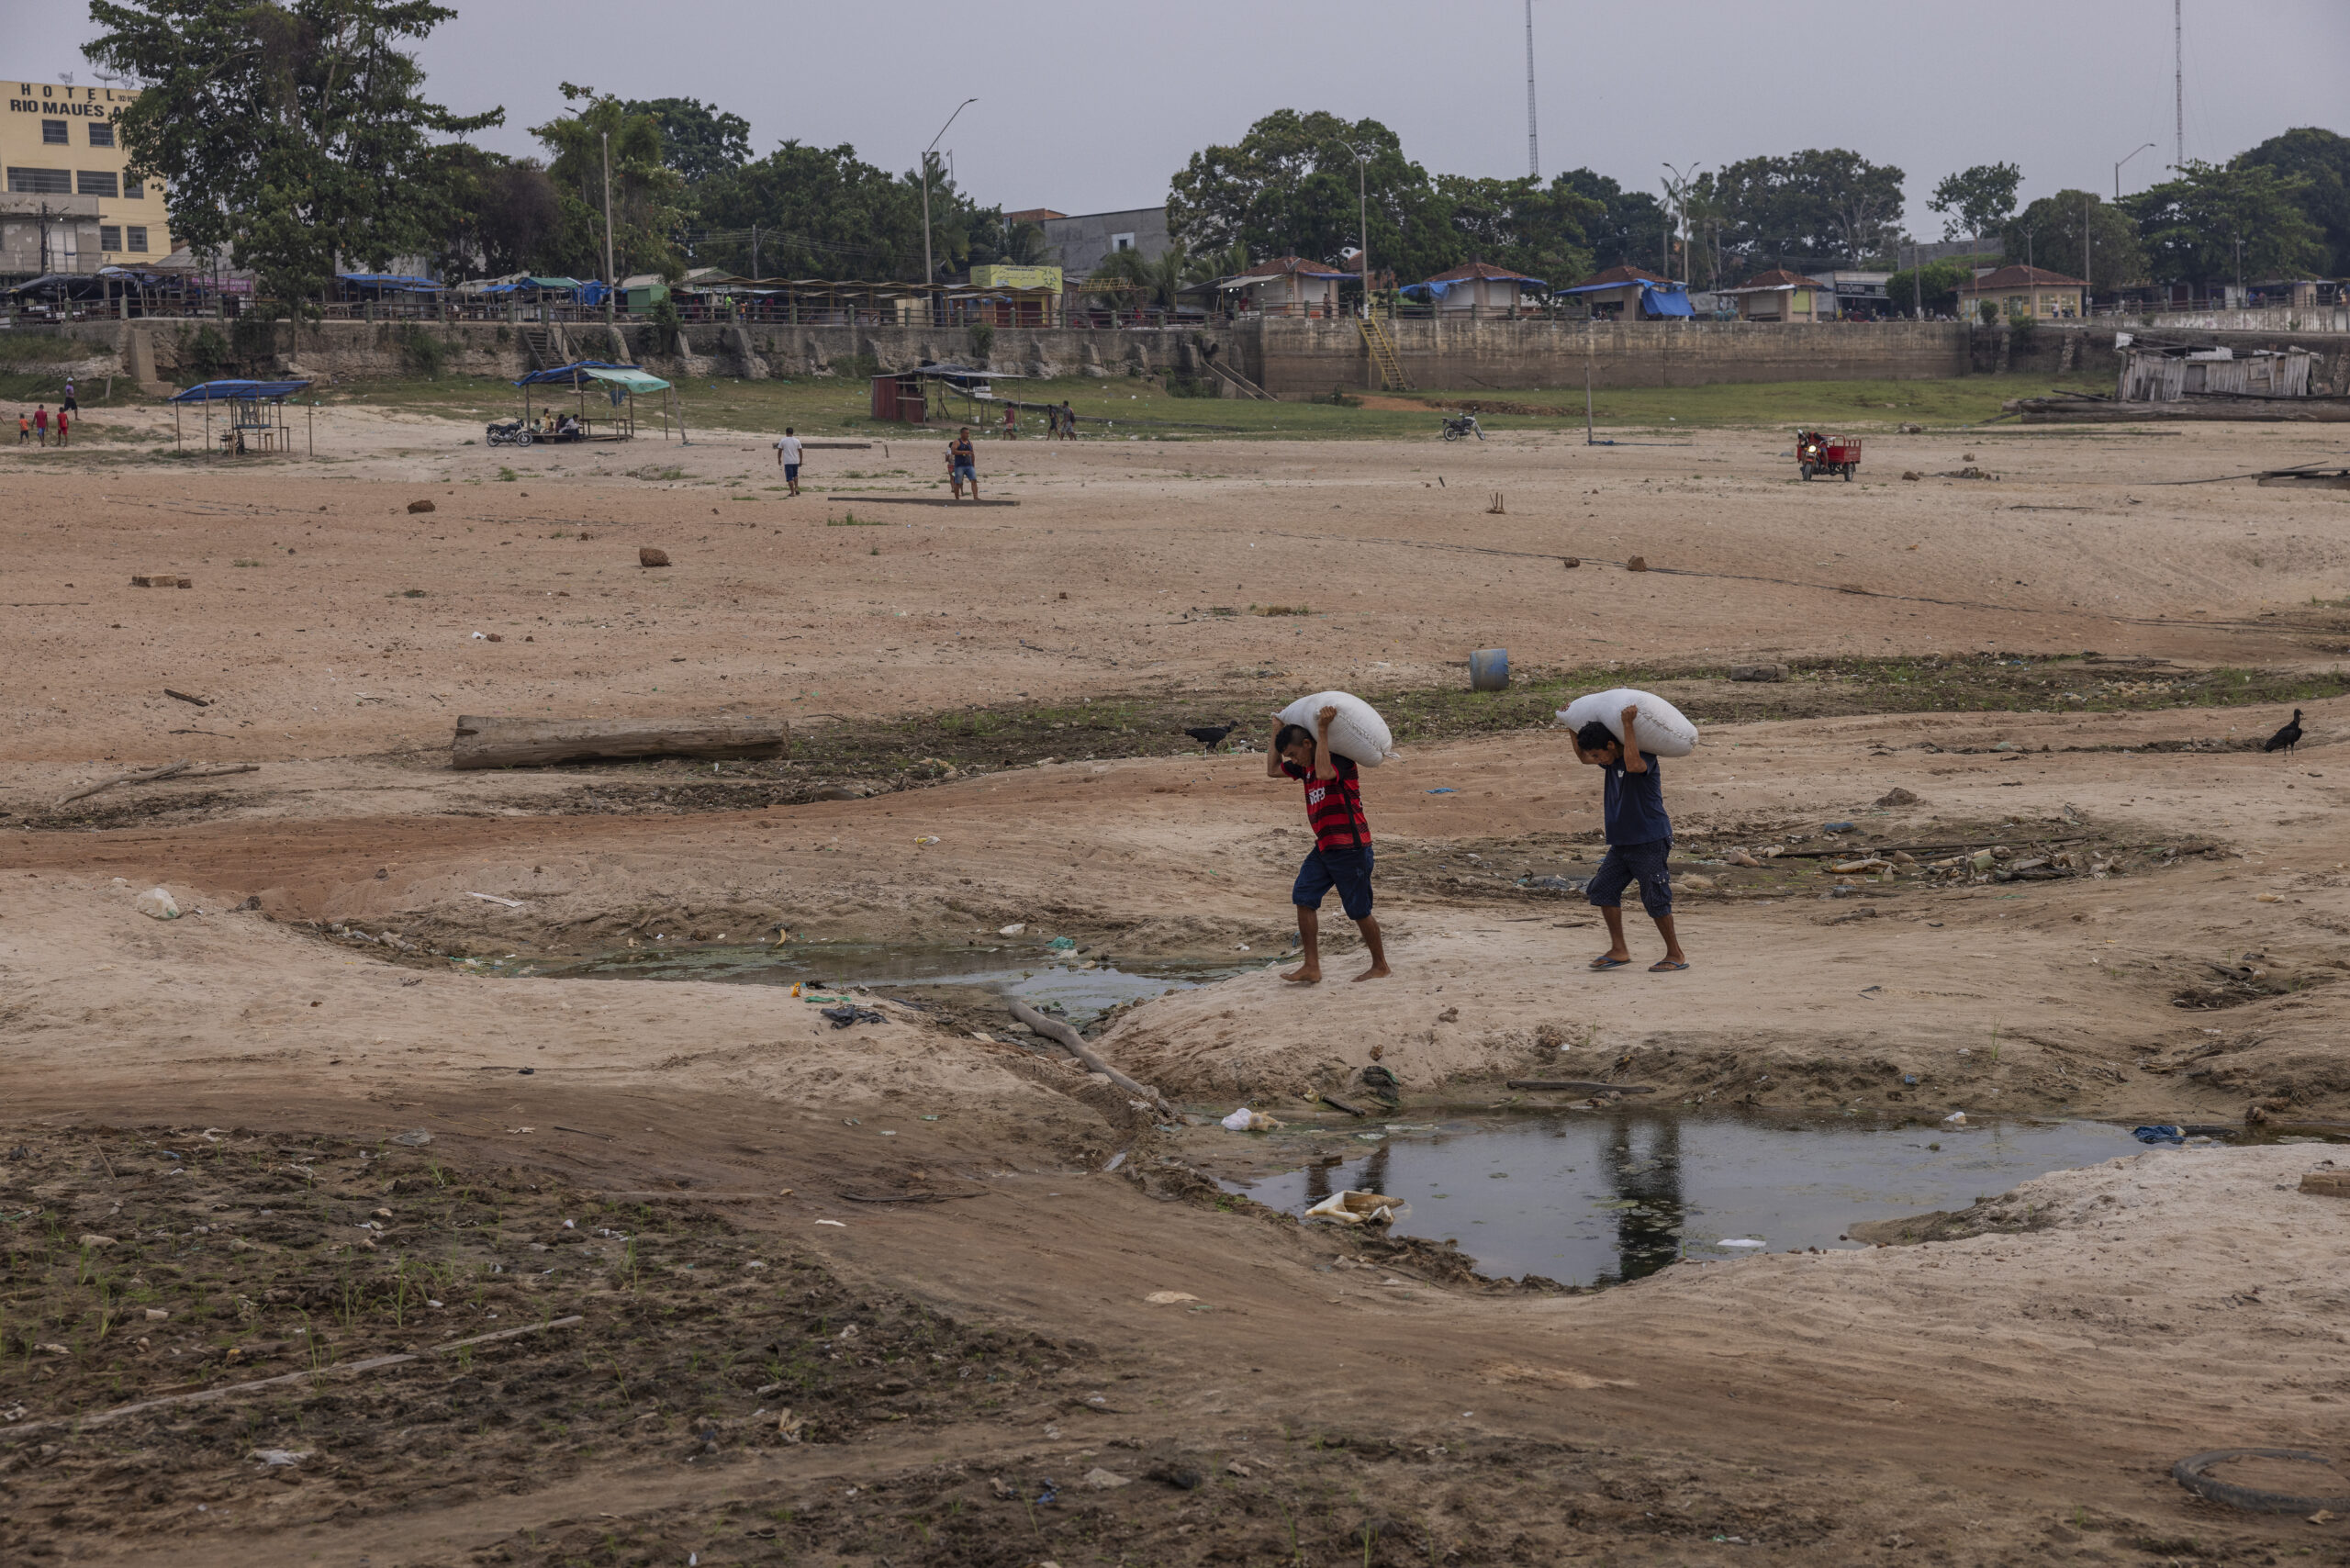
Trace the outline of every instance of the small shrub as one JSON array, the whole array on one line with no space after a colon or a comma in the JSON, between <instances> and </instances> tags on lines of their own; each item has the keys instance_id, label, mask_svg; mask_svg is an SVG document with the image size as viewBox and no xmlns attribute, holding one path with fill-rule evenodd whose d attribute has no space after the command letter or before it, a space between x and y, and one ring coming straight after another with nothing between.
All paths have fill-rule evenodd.
<instances>
[{"instance_id":1,"label":"small shrub","mask_svg":"<svg viewBox=\"0 0 2350 1568\"><path fill-rule=\"evenodd\" d=\"M979 323L969 327L968 336L971 351L975 357L983 364L988 361L995 336L995 329L991 324Z\"/></svg>"},{"instance_id":2,"label":"small shrub","mask_svg":"<svg viewBox=\"0 0 2350 1568\"><path fill-rule=\"evenodd\" d=\"M427 597L426 590L414 588L410 588L402 591L401 597L410 599L420 599Z\"/></svg>"},{"instance_id":3,"label":"small shrub","mask_svg":"<svg viewBox=\"0 0 2350 1568\"><path fill-rule=\"evenodd\" d=\"M519 477L517 472L509 467L501 466L497 476L498 482L516 482Z\"/></svg>"}]
</instances>

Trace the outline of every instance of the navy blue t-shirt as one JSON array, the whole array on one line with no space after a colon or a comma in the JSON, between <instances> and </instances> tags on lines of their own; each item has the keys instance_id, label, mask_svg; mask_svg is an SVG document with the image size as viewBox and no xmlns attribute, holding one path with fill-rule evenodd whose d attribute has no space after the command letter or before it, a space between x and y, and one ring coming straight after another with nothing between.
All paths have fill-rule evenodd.
<instances>
[{"instance_id":1,"label":"navy blue t-shirt","mask_svg":"<svg viewBox=\"0 0 2350 1568\"><path fill-rule=\"evenodd\" d=\"M1646 772L1631 773L1619 762L1605 769L1605 838L1609 844L1634 845L1670 839L1673 831L1662 801L1660 763L1656 756L1642 751Z\"/></svg>"}]
</instances>

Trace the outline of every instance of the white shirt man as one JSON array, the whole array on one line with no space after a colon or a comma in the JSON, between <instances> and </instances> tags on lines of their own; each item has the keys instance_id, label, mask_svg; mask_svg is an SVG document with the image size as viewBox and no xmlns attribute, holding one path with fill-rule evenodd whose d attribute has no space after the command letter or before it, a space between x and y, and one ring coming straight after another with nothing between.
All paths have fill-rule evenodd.
<instances>
[{"instance_id":1,"label":"white shirt man","mask_svg":"<svg viewBox=\"0 0 2350 1568\"><path fill-rule=\"evenodd\" d=\"M800 494L799 476L802 456L802 443L789 426L774 442L786 478L789 495L796 497Z\"/></svg>"}]
</instances>

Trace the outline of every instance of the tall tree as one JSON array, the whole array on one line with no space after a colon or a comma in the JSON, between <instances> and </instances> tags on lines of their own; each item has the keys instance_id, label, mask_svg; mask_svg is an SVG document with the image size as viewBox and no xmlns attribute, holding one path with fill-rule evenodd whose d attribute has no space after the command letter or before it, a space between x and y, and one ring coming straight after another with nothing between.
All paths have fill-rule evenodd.
<instances>
[{"instance_id":1,"label":"tall tree","mask_svg":"<svg viewBox=\"0 0 2350 1568\"><path fill-rule=\"evenodd\" d=\"M547 265L546 256L562 233L563 207L544 168L534 159L517 159L457 142L437 150L433 174L445 190L445 218L436 259L443 276L503 275Z\"/></svg>"},{"instance_id":2,"label":"tall tree","mask_svg":"<svg viewBox=\"0 0 2350 1568\"><path fill-rule=\"evenodd\" d=\"M749 123L742 118L690 97L666 97L645 101L629 100L621 106L623 116L651 115L657 123L662 136L662 162L691 185L750 162Z\"/></svg>"},{"instance_id":3,"label":"tall tree","mask_svg":"<svg viewBox=\"0 0 2350 1568\"><path fill-rule=\"evenodd\" d=\"M1538 277L1555 287L1565 287L1593 270L1593 251L1587 241L1587 227L1605 220L1605 204L1555 183L1546 187L1530 177L1509 180L1444 175L1436 178L1434 209L1443 212L1454 237L1454 262L1481 261Z\"/></svg>"},{"instance_id":4,"label":"tall tree","mask_svg":"<svg viewBox=\"0 0 2350 1568\"><path fill-rule=\"evenodd\" d=\"M2129 214L2088 191L2066 190L2034 201L1999 230L2007 261L2028 261L2042 268L2071 275L2081 275L2084 260L2084 233L2088 241L2087 279L2094 290L2109 292L2145 279L2145 258L2135 224Z\"/></svg>"},{"instance_id":5,"label":"tall tree","mask_svg":"<svg viewBox=\"0 0 2350 1568\"><path fill-rule=\"evenodd\" d=\"M303 313L316 313L341 264L383 268L397 255L429 251L447 226L447 185L431 176L436 138L460 137L503 122L502 109L461 117L423 96L424 72L406 48L456 13L430 0L91 0L90 17L101 31L84 51L95 64L148 84L122 115L118 127L133 178L161 181L169 189L173 231L199 252L221 253L257 274L263 293Z\"/></svg>"},{"instance_id":6,"label":"tall tree","mask_svg":"<svg viewBox=\"0 0 2350 1568\"><path fill-rule=\"evenodd\" d=\"M748 273L754 267L753 230L757 229L755 266L763 275L887 281L918 281L923 270L923 196L917 173L894 175L860 159L851 144L822 149L789 140L767 156L706 180L693 191L700 227L695 241L695 259ZM1042 238L1005 230L1000 209L978 207L934 165L931 185L932 253L941 276L959 271L972 263L1015 259Z\"/></svg>"},{"instance_id":7,"label":"tall tree","mask_svg":"<svg viewBox=\"0 0 2350 1568\"><path fill-rule=\"evenodd\" d=\"M2307 274L2320 264L2324 255L2323 236L2300 206L2308 181L2299 174L2283 174L2264 163L2224 168L2191 160L2175 179L2150 188L2124 203L2136 220L2150 275L2157 279L2208 285Z\"/></svg>"},{"instance_id":8,"label":"tall tree","mask_svg":"<svg viewBox=\"0 0 2350 1568\"><path fill-rule=\"evenodd\" d=\"M1846 149L1812 149L1787 155L1748 158L1723 167L1712 187L1729 241L1754 261L1783 266L1790 258L1814 263L1839 255L1855 264L1887 249L1895 240L1905 174L1897 166L1874 164Z\"/></svg>"},{"instance_id":9,"label":"tall tree","mask_svg":"<svg viewBox=\"0 0 2350 1568\"><path fill-rule=\"evenodd\" d=\"M2289 129L2244 152L2233 161L2238 168L2263 167L2305 181L2295 198L2305 218L2318 230L2328 254L2316 263L2319 271L2331 277L2350 274L2350 139L2330 130L2312 127Z\"/></svg>"},{"instance_id":10,"label":"tall tree","mask_svg":"<svg viewBox=\"0 0 2350 1568\"><path fill-rule=\"evenodd\" d=\"M1237 243L1256 260L1285 252L1326 262L1360 239L1358 157L1361 159L1360 186L1367 195L1373 264L1409 281L1452 265L1460 246L1424 168L1404 157L1396 134L1374 119L1348 122L1327 112L1282 110L1258 120L1237 145L1203 148L1174 176L1168 210L1170 229L1193 252L1221 252Z\"/></svg>"},{"instance_id":11,"label":"tall tree","mask_svg":"<svg viewBox=\"0 0 2350 1568\"><path fill-rule=\"evenodd\" d=\"M604 275L606 157L609 149L610 236L615 280L652 272L672 279L683 273L684 260L677 243L685 220L682 178L663 162L659 120L651 113L631 113L621 99L565 82L560 87L571 111L531 130L551 152L547 172L562 210L562 225L549 259L573 276L598 277Z\"/></svg>"},{"instance_id":12,"label":"tall tree","mask_svg":"<svg viewBox=\"0 0 2350 1568\"><path fill-rule=\"evenodd\" d=\"M1944 238L1950 240L1985 235L2007 222L2015 211L2020 177L2020 167L2009 162L1974 166L1948 175L1938 184L1928 204L1930 210L1945 215Z\"/></svg>"},{"instance_id":13,"label":"tall tree","mask_svg":"<svg viewBox=\"0 0 2350 1568\"><path fill-rule=\"evenodd\" d=\"M1583 221L1583 242L1591 252L1591 266L1595 271L1628 263L1653 270L1663 264L1665 235L1671 221L1657 197L1645 191L1628 191L1614 179L1583 167L1559 174L1551 183L1551 191L1561 196L1572 195L1597 204L1599 210Z\"/></svg>"}]
</instances>

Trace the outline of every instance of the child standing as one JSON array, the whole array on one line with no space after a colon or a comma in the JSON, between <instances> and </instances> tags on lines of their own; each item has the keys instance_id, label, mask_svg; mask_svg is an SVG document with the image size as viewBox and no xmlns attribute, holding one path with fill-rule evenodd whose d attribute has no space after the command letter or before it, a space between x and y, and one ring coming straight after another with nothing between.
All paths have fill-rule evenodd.
<instances>
[{"instance_id":1,"label":"child standing","mask_svg":"<svg viewBox=\"0 0 2350 1568\"><path fill-rule=\"evenodd\" d=\"M1281 977L1292 983L1314 984L1322 979L1318 941L1318 912L1325 897L1335 887L1346 915L1357 923L1372 962L1357 981L1389 976L1381 930L1371 912L1373 853L1360 796L1358 767L1351 759L1331 753L1327 732L1338 711L1326 704L1317 713L1315 731L1276 720L1276 734L1267 755L1267 777L1288 777L1304 782L1309 820L1316 841L1299 869L1292 891L1303 952L1302 967Z\"/></svg>"},{"instance_id":2,"label":"child standing","mask_svg":"<svg viewBox=\"0 0 2350 1568\"><path fill-rule=\"evenodd\" d=\"M1638 706L1628 704L1620 714L1623 738L1620 742L1601 721L1583 723L1573 738L1579 761L1605 769L1604 817L1607 853L1586 890L1587 902L1601 909L1610 935L1610 949L1589 964L1593 970L1606 970L1630 964L1620 904L1626 886L1637 880L1643 907L1656 924L1666 946L1665 956L1651 967L1651 972L1684 971L1690 966L1677 941L1673 916L1668 863L1672 827L1662 802L1660 759L1639 748L1636 728Z\"/></svg>"}]
</instances>

